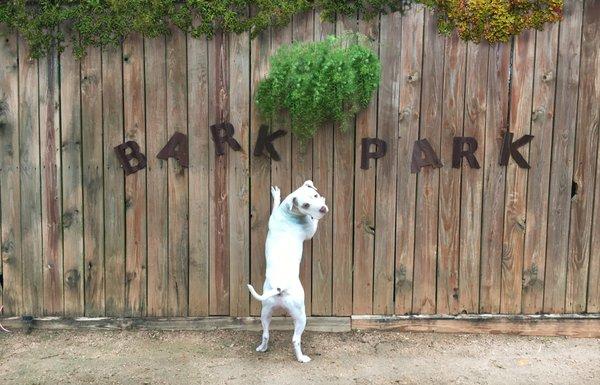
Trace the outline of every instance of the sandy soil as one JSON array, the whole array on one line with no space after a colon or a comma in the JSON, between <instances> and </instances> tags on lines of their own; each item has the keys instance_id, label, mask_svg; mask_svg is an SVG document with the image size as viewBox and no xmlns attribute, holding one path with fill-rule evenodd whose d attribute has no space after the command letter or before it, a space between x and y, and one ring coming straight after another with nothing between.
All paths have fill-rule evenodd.
<instances>
[{"instance_id":1,"label":"sandy soil","mask_svg":"<svg viewBox=\"0 0 600 385\"><path fill-rule=\"evenodd\" d=\"M259 333L226 331L204 332L158 332L152 331L104 332L38 331L30 333L0 334L0 384L286 384L318 383L335 384L600 384L600 340L478 335L422 334L382 332L322 333L307 332L303 342L305 353L314 360L306 365L295 362L291 350L291 332L272 332L270 349L266 354L253 351L260 338Z\"/></svg>"}]
</instances>

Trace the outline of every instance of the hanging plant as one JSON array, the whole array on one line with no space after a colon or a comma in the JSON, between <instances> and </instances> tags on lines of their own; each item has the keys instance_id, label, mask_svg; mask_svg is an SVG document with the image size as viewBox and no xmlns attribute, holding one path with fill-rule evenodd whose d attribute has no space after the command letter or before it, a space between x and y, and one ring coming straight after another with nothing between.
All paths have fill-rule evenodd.
<instances>
[{"instance_id":1,"label":"hanging plant","mask_svg":"<svg viewBox=\"0 0 600 385\"><path fill-rule=\"evenodd\" d=\"M331 36L319 42L296 43L280 48L271 59L271 69L266 78L259 84L256 94L256 103L261 114L267 119L276 119L284 111L289 113L292 132L303 142L313 137L319 127L328 121L340 124L342 130L346 130L351 120L358 111L367 107L380 80L380 63L378 58L366 44L367 39L364 35L354 34L346 34L339 37Z\"/></svg>"}]
</instances>

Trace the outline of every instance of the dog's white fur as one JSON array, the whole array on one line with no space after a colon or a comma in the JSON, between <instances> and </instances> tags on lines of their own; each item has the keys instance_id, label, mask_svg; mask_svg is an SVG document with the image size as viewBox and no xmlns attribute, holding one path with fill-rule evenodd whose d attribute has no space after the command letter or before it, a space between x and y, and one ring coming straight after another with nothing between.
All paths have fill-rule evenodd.
<instances>
[{"instance_id":1,"label":"dog's white fur","mask_svg":"<svg viewBox=\"0 0 600 385\"><path fill-rule=\"evenodd\" d=\"M301 337L306 324L306 318L304 300L304 291L299 278L299 271L304 241L312 238L317 229L318 222L328 211L324 198L317 191L312 181L308 180L299 188L289 195L281 203L280 190L276 187L271 187L271 192L273 199L273 209L270 217L265 249L266 255L266 277L263 287L263 294L259 295L251 285L247 285L253 297L262 302L261 320L263 328L262 343L255 349L260 352L264 352L268 349L269 333L269 327L274 309L280 307L286 309L294 321L293 347L297 360L301 362L309 362L310 358L301 352Z\"/></svg>"}]
</instances>

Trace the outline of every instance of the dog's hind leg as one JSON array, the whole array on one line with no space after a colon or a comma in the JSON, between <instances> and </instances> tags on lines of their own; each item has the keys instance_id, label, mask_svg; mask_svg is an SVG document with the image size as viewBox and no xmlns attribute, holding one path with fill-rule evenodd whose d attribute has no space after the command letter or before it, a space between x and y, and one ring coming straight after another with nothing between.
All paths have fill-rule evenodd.
<instances>
[{"instance_id":1,"label":"dog's hind leg","mask_svg":"<svg viewBox=\"0 0 600 385\"><path fill-rule=\"evenodd\" d=\"M296 357L299 362L306 363L311 361L310 357L303 354L301 350L301 337L305 328L306 324L306 318L305 309L303 305L301 308L297 308L290 311L290 315L293 317L294 323L294 332L292 340L294 350Z\"/></svg>"},{"instance_id":2,"label":"dog's hind leg","mask_svg":"<svg viewBox=\"0 0 600 385\"><path fill-rule=\"evenodd\" d=\"M256 348L256 352L266 352L268 348L269 336L269 329L273 311L273 305L269 303L271 301L267 300L263 302L261 313L261 320L263 331L261 344Z\"/></svg>"}]
</instances>

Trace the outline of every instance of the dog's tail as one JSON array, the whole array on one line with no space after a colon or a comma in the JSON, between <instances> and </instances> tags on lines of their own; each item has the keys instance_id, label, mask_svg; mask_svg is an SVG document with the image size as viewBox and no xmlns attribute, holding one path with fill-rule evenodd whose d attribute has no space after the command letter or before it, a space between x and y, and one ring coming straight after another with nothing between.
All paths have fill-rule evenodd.
<instances>
[{"instance_id":1,"label":"dog's tail","mask_svg":"<svg viewBox=\"0 0 600 385\"><path fill-rule=\"evenodd\" d=\"M283 294L284 290L282 290L279 288L273 289L269 291L266 291L263 295L259 295L255 290L252 285L248 284L247 286L250 292L254 298L260 301L263 301L269 298L274 296Z\"/></svg>"}]
</instances>

